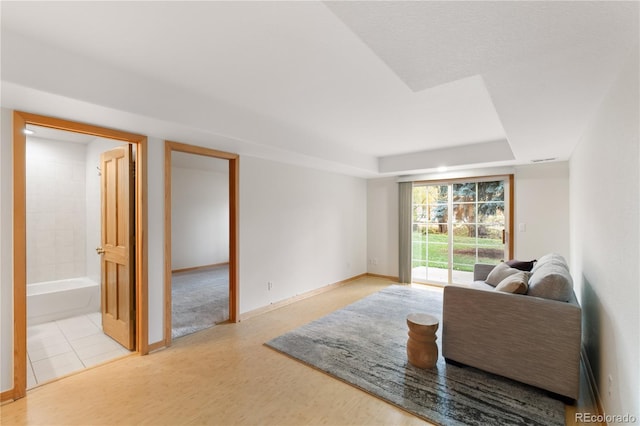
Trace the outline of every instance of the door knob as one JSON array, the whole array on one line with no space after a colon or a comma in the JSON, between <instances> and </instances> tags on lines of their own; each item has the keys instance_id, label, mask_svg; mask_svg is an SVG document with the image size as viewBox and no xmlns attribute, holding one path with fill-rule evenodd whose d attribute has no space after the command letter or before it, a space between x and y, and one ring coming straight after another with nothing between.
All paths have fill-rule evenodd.
<instances>
[{"instance_id":1,"label":"door knob","mask_svg":"<svg viewBox=\"0 0 640 426\"><path fill-rule=\"evenodd\" d=\"M97 247L96 250L97 253L100 254L104 254L105 252L105 250L101 247Z\"/></svg>"}]
</instances>

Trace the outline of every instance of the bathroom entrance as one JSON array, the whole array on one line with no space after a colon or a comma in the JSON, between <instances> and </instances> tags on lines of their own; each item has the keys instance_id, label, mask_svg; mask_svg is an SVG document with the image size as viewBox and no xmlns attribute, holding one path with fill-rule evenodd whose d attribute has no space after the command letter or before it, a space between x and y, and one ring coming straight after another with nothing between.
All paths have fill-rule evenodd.
<instances>
[{"instance_id":1,"label":"bathroom entrance","mask_svg":"<svg viewBox=\"0 0 640 426\"><path fill-rule=\"evenodd\" d=\"M146 277L140 267L145 259L142 241L144 203L140 205L144 165L144 137L103 128L25 113L15 112L14 117L14 263L15 349L13 398L24 396L25 390L45 382L136 351L144 354L146 349L146 323L138 320L143 316Z\"/></svg>"}]
</instances>

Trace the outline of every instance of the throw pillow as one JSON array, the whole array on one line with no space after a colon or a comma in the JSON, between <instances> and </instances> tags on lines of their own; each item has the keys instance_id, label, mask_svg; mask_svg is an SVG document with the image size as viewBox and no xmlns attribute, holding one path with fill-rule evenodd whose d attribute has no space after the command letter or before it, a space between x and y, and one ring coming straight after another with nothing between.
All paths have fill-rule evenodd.
<instances>
[{"instance_id":1,"label":"throw pillow","mask_svg":"<svg viewBox=\"0 0 640 426\"><path fill-rule=\"evenodd\" d=\"M522 271L526 271L528 272L532 270L536 261L535 259L531 261L521 261L514 259L504 262L511 267Z\"/></svg>"},{"instance_id":2,"label":"throw pillow","mask_svg":"<svg viewBox=\"0 0 640 426\"><path fill-rule=\"evenodd\" d=\"M503 280L496 286L495 291L499 291L517 294L526 294L528 289L528 284L529 272L522 271L515 274L511 275L507 277Z\"/></svg>"},{"instance_id":3,"label":"throw pillow","mask_svg":"<svg viewBox=\"0 0 640 426\"><path fill-rule=\"evenodd\" d=\"M485 281L486 283L495 287L503 280L509 276L515 274L520 271L516 269L511 267L505 263L501 263L495 266L488 275Z\"/></svg>"}]
</instances>

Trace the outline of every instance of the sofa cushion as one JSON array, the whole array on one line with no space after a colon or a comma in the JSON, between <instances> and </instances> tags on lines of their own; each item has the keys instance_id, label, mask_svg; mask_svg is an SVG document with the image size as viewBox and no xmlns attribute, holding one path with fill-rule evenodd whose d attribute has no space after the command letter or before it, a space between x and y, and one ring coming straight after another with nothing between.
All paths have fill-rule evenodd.
<instances>
[{"instance_id":1,"label":"sofa cushion","mask_svg":"<svg viewBox=\"0 0 640 426\"><path fill-rule=\"evenodd\" d=\"M532 270L536 262L536 260L535 259L530 261L522 261L514 259L513 259L506 262L505 263L511 267L522 271L526 271L528 272Z\"/></svg>"},{"instance_id":2,"label":"sofa cushion","mask_svg":"<svg viewBox=\"0 0 640 426\"><path fill-rule=\"evenodd\" d=\"M492 291L496 290L495 289L495 287L488 284L484 281L473 281L469 286L474 289Z\"/></svg>"},{"instance_id":3,"label":"sofa cushion","mask_svg":"<svg viewBox=\"0 0 640 426\"><path fill-rule=\"evenodd\" d=\"M555 260L546 261L543 264L541 259L539 264L535 266L528 283L529 287L528 293L530 296L539 297L566 302L571 299L573 290L573 282L565 262L564 264Z\"/></svg>"},{"instance_id":4,"label":"sofa cushion","mask_svg":"<svg viewBox=\"0 0 640 426\"><path fill-rule=\"evenodd\" d=\"M503 280L509 276L517 273L521 271L511 267L505 263L500 263L494 267L487 277L485 281L486 283L491 285L495 287Z\"/></svg>"},{"instance_id":5,"label":"sofa cushion","mask_svg":"<svg viewBox=\"0 0 640 426\"><path fill-rule=\"evenodd\" d=\"M563 256L556 253L549 253L539 258L531 271L533 273L539 268L549 263L558 265L562 265L568 269L567 263Z\"/></svg>"},{"instance_id":6,"label":"sofa cushion","mask_svg":"<svg viewBox=\"0 0 640 426\"><path fill-rule=\"evenodd\" d=\"M521 271L509 276L504 279L495 287L495 291L500 291L517 294L526 294L528 289L528 285L529 273L525 271Z\"/></svg>"}]
</instances>

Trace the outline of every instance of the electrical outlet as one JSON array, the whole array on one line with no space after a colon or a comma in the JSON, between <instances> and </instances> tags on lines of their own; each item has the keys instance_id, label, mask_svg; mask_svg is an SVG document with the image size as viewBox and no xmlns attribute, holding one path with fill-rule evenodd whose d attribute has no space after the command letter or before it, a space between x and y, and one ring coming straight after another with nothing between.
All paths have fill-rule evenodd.
<instances>
[{"instance_id":1,"label":"electrical outlet","mask_svg":"<svg viewBox=\"0 0 640 426\"><path fill-rule=\"evenodd\" d=\"M273 286L273 283L269 281L267 284L268 290L269 291L271 291Z\"/></svg>"}]
</instances>

